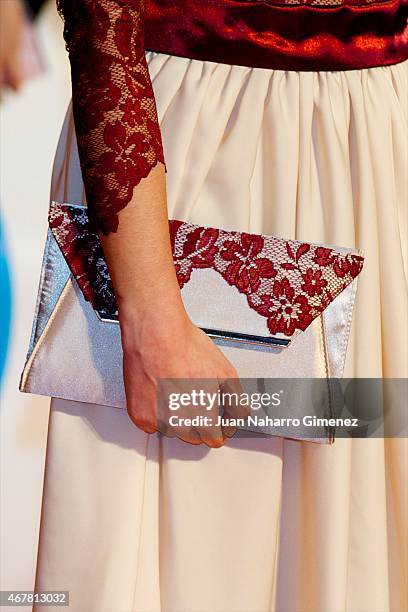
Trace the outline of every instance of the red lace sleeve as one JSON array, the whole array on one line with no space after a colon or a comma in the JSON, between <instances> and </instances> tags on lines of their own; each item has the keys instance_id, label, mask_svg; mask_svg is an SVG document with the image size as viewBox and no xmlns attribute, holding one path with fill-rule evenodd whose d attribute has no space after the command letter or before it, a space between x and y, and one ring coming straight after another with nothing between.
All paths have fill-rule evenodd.
<instances>
[{"instance_id":1,"label":"red lace sleeve","mask_svg":"<svg viewBox=\"0 0 408 612\"><path fill-rule=\"evenodd\" d=\"M145 0L57 0L59 10L64 20L64 35L71 63L73 110L80 159L90 216L102 233L116 232L118 225L118 212L129 203L135 186L146 177L158 161L164 162L161 138L153 92L145 57L144 40L144 20Z\"/></svg>"}]
</instances>

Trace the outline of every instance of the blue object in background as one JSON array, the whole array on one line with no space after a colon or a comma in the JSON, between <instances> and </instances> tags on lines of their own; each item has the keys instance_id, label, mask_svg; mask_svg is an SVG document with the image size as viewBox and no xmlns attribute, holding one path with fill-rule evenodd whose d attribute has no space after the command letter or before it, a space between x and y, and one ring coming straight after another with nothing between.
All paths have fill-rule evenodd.
<instances>
[{"instance_id":1,"label":"blue object in background","mask_svg":"<svg viewBox=\"0 0 408 612\"><path fill-rule=\"evenodd\" d=\"M10 334L11 320L11 313L12 301L10 275L9 266L7 258L5 239L3 232L2 224L0 219L0 386L1 384L6 362Z\"/></svg>"}]
</instances>

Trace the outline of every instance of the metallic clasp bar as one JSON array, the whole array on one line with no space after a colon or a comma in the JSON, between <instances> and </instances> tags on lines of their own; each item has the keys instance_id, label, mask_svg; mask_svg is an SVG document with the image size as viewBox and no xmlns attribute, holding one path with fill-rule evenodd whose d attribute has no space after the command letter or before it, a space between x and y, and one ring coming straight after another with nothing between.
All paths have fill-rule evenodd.
<instances>
[{"instance_id":1,"label":"metallic clasp bar","mask_svg":"<svg viewBox=\"0 0 408 612\"><path fill-rule=\"evenodd\" d=\"M201 328L208 336L214 339L222 339L227 341L257 345L264 345L275 346L283 348L290 344L290 339L282 337L282 338L267 336L260 336L243 333Z\"/></svg>"},{"instance_id":2,"label":"metallic clasp bar","mask_svg":"<svg viewBox=\"0 0 408 612\"><path fill-rule=\"evenodd\" d=\"M227 342L232 342L256 346L266 346L283 348L288 346L290 344L291 338L271 336L262 336L230 331L205 328L199 328L213 339L223 340ZM98 317L102 322L119 323L117 314L111 315L102 314L96 311Z\"/></svg>"}]
</instances>

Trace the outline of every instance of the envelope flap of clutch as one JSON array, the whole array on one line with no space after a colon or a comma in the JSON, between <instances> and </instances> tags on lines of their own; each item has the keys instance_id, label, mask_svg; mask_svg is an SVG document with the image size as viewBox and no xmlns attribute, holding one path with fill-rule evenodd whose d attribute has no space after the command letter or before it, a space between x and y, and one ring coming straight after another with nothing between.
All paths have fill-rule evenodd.
<instances>
[{"instance_id":1,"label":"envelope flap of clutch","mask_svg":"<svg viewBox=\"0 0 408 612\"><path fill-rule=\"evenodd\" d=\"M200 226L172 219L169 225L174 264L185 307L193 321L211 336L235 341L287 346L295 335L307 329L311 324L353 281L361 272L364 260L360 252L269 236ZM90 302L98 316L103 320L115 322L118 318L114 291L98 234L89 220L86 207L52 202L49 213L49 226L62 253L86 300Z\"/></svg>"}]
</instances>

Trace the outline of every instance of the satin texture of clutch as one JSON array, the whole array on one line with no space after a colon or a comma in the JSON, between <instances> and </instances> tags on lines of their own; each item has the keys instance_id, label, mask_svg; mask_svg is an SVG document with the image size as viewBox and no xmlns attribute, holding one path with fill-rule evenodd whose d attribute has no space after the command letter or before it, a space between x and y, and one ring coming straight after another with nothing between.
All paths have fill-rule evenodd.
<instances>
[{"instance_id":1,"label":"satin texture of clutch","mask_svg":"<svg viewBox=\"0 0 408 612\"><path fill-rule=\"evenodd\" d=\"M253 380L280 379L321 379L342 378L358 277L365 261L359 251L315 244L275 237L194 225L173 219L169 224L174 263L184 305L192 321L210 336L236 368L240 377ZM98 235L91 225L85 206L51 202L49 224L32 333L26 362L21 378L20 391L119 408L126 408L122 369L122 354L115 296ZM291 410L298 414L305 410L299 398ZM329 441L331 435L323 435L321 441ZM287 437L298 437L293 432Z\"/></svg>"}]
</instances>

